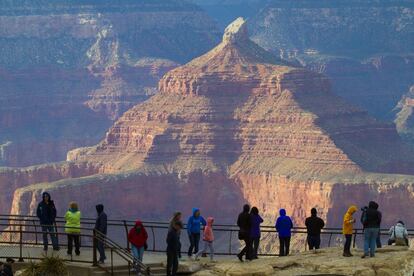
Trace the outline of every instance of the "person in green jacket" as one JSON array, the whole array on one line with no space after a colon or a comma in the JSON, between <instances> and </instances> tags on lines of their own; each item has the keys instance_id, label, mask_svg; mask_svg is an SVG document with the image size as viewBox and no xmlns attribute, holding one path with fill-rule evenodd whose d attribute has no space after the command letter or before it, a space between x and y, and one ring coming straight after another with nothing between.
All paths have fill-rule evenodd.
<instances>
[{"instance_id":1,"label":"person in green jacket","mask_svg":"<svg viewBox=\"0 0 414 276\"><path fill-rule=\"evenodd\" d=\"M67 233L68 247L67 253L68 255L72 255L73 243L75 244L75 253L78 257L80 254L80 227L81 213L78 209L78 204L75 202L71 202L69 206L69 210L66 212L65 217L66 224L65 225L65 232Z\"/></svg>"}]
</instances>

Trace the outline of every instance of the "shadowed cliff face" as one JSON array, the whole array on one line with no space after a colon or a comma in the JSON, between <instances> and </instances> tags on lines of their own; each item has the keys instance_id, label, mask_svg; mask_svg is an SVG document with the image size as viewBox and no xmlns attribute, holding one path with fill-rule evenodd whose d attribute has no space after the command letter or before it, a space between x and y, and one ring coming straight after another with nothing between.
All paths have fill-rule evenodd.
<instances>
[{"instance_id":1,"label":"shadowed cliff face","mask_svg":"<svg viewBox=\"0 0 414 276\"><path fill-rule=\"evenodd\" d=\"M218 34L214 24L205 13L195 6L178 1L125 1L116 4L110 1L3 1L0 6L0 166L23 166L64 160L68 150L97 143L116 119L134 105L147 99L156 92L157 83L164 73L207 50L217 42Z\"/></svg>"}]
</instances>

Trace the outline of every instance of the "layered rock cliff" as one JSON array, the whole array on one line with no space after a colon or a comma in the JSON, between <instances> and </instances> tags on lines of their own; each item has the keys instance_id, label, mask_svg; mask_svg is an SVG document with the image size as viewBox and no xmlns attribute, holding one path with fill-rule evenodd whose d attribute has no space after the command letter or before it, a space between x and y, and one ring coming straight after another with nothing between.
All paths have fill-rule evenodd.
<instances>
[{"instance_id":1,"label":"layered rock cliff","mask_svg":"<svg viewBox=\"0 0 414 276\"><path fill-rule=\"evenodd\" d=\"M25 166L47 162L64 160L68 150L82 146L93 145L104 137L105 132L120 115L135 104L145 100L156 91L157 82L165 72L188 60L205 52L217 42L218 33L212 20L196 6L180 1L123 1L116 3L109 1L3 1L0 5L0 141L3 154L0 158L0 166Z\"/></svg>"},{"instance_id":2,"label":"layered rock cliff","mask_svg":"<svg viewBox=\"0 0 414 276\"><path fill-rule=\"evenodd\" d=\"M396 114L395 123L397 128L399 132L404 138L410 142L414 142L414 119L413 115L414 101L414 86L412 86L409 91L409 92L405 94L399 102L394 110Z\"/></svg>"},{"instance_id":3,"label":"layered rock cliff","mask_svg":"<svg viewBox=\"0 0 414 276\"><path fill-rule=\"evenodd\" d=\"M273 221L279 207L285 207L300 226L311 207L316 207L331 226L341 226L341 218L349 204L365 205L369 200L378 200L384 213L384 225L392 224L396 217L388 215L398 208L401 215L411 221L414 217L408 206L413 202L413 150L402 142L393 125L379 122L360 109L352 106L332 93L329 81L325 76L288 63L261 48L249 39L245 21L239 18L226 29L221 43L208 53L167 73L159 83L159 93L126 112L107 133L106 138L96 146L77 149L68 153L68 161L93 163L104 174L27 186L16 191L12 207L12 213L31 213L43 190L51 191L62 209L73 199L82 202L85 215L94 213L93 205L104 201L111 216L137 216L144 219L163 219L170 215L171 210L182 210L189 213L191 205L200 206L205 214L217 216L218 221L233 222L240 206L246 201L259 207L268 222Z\"/></svg>"},{"instance_id":4,"label":"layered rock cliff","mask_svg":"<svg viewBox=\"0 0 414 276\"><path fill-rule=\"evenodd\" d=\"M299 61L303 65L314 71L325 74L331 79L333 92L354 104L368 111L374 117L391 122L395 119L393 109L412 84L414 72L414 47L414 28L412 23L414 16L414 11L412 3L404 0L388 1L344 1L340 0L330 1L316 0L318 1L270 1L249 23L252 29L252 39L261 46L286 59Z\"/></svg>"}]
</instances>

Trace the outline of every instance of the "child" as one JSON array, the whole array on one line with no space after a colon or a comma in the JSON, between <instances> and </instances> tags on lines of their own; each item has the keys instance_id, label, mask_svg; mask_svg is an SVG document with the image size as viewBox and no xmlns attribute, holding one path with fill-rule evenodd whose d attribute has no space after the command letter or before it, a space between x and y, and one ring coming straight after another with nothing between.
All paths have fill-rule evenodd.
<instances>
[{"instance_id":1,"label":"child","mask_svg":"<svg viewBox=\"0 0 414 276\"><path fill-rule=\"evenodd\" d=\"M166 241L167 243L167 276L176 276L178 268L178 252L181 247L180 238L180 233L182 225L183 224L177 223L173 223L169 229Z\"/></svg>"},{"instance_id":2,"label":"child","mask_svg":"<svg viewBox=\"0 0 414 276\"><path fill-rule=\"evenodd\" d=\"M210 250L210 260L214 262L214 250L213 243L214 239L213 228L214 217L208 217L207 220L207 224L204 229L203 236L204 245L204 249L197 252L194 259L197 260L202 254L207 252L207 246Z\"/></svg>"},{"instance_id":3,"label":"child","mask_svg":"<svg viewBox=\"0 0 414 276\"><path fill-rule=\"evenodd\" d=\"M351 257L353 256L350 251L351 243L352 242L353 226L356 221L353 217L353 214L357 211L357 207L355 205L351 205L344 216L343 223L343 233L345 237L345 241L343 255L345 257Z\"/></svg>"},{"instance_id":4,"label":"child","mask_svg":"<svg viewBox=\"0 0 414 276\"><path fill-rule=\"evenodd\" d=\"M66 224L65 225L65 231L67 234L68 245L67 254L72 256L72 252L73 244L74 242L75 248L75 253L78 257L80 254L80 235L81 229L80 231L81 212L79 211L78 204L75 202L71 202L69 207L70 207L68 211L66 212L65 217Z\"/></svg>"}]
</instances>

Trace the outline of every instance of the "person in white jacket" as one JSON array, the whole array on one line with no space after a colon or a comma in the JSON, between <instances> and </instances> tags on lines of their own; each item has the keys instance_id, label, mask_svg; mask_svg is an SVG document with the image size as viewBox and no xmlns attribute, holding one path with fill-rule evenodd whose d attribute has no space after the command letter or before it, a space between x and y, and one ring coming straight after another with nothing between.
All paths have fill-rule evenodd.
<instances>
[{"instance_id":1,"label":"person in white jacket","mask_svg":"<svg viewBox=\"0 0 414 276\"><path fill-rule=\"evenodd\" d=\"M389 231L390 237L388 241L388 245L392 245L394 242L396 246L397 245L403 246L407 246L409 245L408 240L408 232L405 226L403 221L398 221L396 225L392 226Z\"/></svg>"}]
</instances>

